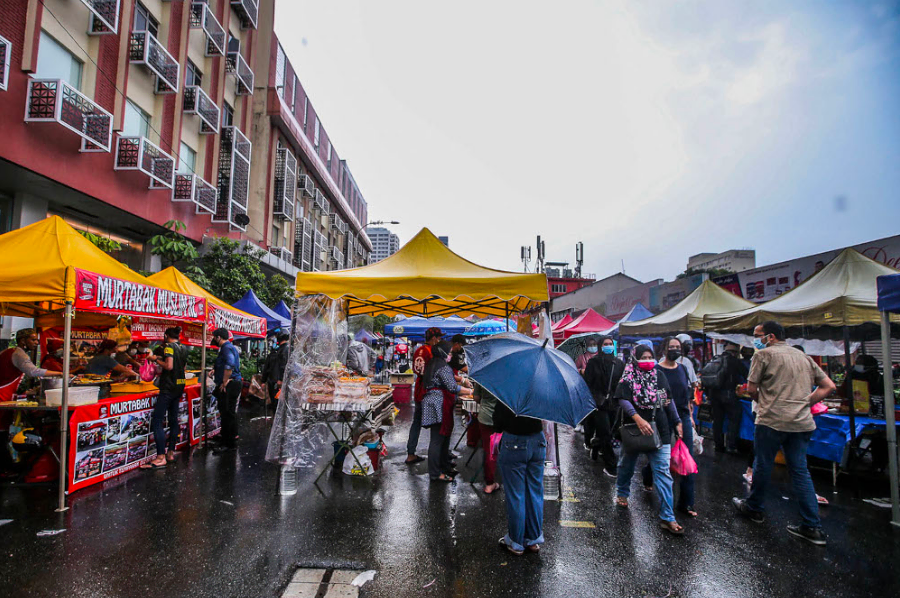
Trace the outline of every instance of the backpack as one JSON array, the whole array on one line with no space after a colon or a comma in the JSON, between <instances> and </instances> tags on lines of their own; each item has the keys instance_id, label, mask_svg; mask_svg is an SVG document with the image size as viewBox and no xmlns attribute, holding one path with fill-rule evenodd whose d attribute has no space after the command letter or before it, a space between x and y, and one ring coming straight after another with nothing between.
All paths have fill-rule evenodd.
<instances>
[{"instance_id":1,"label":"backpack","mask_svg":"<svg viewBox=\"0 0 900 598\"><path fill-rule=\"evenodd\" d=\"M700 372L700 379L702 387L707 390L720 390L725 388L727 384L728 374L724 356L720 356L705 365Z\"/></svg>"}]
</instances>

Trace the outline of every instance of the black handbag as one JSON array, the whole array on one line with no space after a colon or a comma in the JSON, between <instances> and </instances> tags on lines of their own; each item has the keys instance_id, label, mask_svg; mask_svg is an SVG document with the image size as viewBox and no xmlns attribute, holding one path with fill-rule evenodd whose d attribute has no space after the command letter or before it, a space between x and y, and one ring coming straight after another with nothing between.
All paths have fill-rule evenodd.
<instances>
[{"instance_id":1,"label":"black handbag","mask_svg":"<svg viewBox=\"0 0 900 598\"><path fill-rule=\"evenodd\" d=\"M651 435L644 435L636 423L623 424L621 428L621 437L622 447L624 451L634 453L651 452L659 449L662 445L660 435L655 420L658 408L658 404L654 406L650 422L649 423L653 431Z\"/></svg>"}]
</instances>

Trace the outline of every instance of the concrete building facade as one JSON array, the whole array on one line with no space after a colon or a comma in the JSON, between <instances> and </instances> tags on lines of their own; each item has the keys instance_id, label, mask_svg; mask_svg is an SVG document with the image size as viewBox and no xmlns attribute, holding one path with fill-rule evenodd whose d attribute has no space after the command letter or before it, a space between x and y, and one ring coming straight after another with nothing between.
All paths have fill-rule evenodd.
<instances>
[{"instance_id":1,"label":"concrete building facade","mask_svg":"<svg viewBox=\"0 0 900 598\"><path fill-rule=\"evenodd\" d=\"M751 269L756 268L755 254L755 250L751 249L743 249L741 250L734 249L719 253L702 253L689 257L686 270L703 270L718 269L727 270L731 272L740 272Z\"/></svg>"},{"instance_id":2,"label":"concrete building facade","mask_svg":"<svg viewBox=\"0 0 900 598\"><path fill-rule=\"evenodd\" d=\"M400 247L399 237L388 229L383 227L369 227L366 232L371 240L373 248L369 263L374 263L382 260L399 251Z\"/></svg>"},{"instance_id":3,"label":"concrete building facade","mask_svg":"<svg viewBox=\"0 0 900 598\"><path fill-rule=\"evenodd\" d=\"M554 322L560 319L567 314L591 308L604 315L608 310L607 302L609 297L616 293L642 283L638 280L621 273L617 273L608 277L596 281L589 285L551 299L551 316Z\"/></svg>"}]
</instances>

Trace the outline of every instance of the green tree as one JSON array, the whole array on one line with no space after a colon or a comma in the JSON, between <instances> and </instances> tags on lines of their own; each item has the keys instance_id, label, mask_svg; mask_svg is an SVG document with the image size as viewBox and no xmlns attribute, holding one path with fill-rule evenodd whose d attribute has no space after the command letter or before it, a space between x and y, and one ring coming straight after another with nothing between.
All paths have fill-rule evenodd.
<instances>
[{"instance_id":1,"label":"green tree","mask_svg":"<svg viewBox=\"0 0 900 598\"><path fill-rule=\"evenodd\" d=\"M295 292L294 287L288 279L279 274L272 274L266 281L263 287L258 290L254 289L260 297L268 306L273 307L280 301L284 300L286 304L290 307L293 303Z\"/></svg>"},{"instance_id":2,"label":"green tree","mask_svg":"<svg viewBox=\"0 0 900 598\"><path fill-rule=\"evenodd\" d=\"M120 243L109 238L94 234L84 230L78 230L79 233L97 247L106 253L110 254L121 250L121 245Z\"/></svg>"},{"instance_id":3,"label":"green tree","mask_svg":"<svg viewBox=\"0 0 900 598\"><path fill-rule=\"evenodd\" d=\"M385 325L390 323L394 319L387 315L381 314L374 317L373 328L373 332L377 332L383 334Z\"/></svg>"},{"instance_id":4,"label":"green tree","mask_svg":"<svg viewBox=\"0 0 900 598\"><path fill-rule=\"evenodd\" d=\"M259 295L266 287L266 278L261 269L260 260L266 253L247 245L242 248L239 242L221 236L212 242L209 249L198 261L207 281L208 287L193 279L210 292L228 303L236 303L250 288Z\"/></svg>"},{"instance_id":5,"label":"green tree","mask_svg":"<svg viewBox=\"0 0 900 598\"><path fill-rule=\"evenodd\" d=\"M710 279L729 274L734 274L731 270L716 268L710 269L689 269L677 276L678 279L684 278L698 274L707 273Z\"/></svg>"},{"instance_id":6,"label":"green tree","mask_svg":"<svg viewBox=\"0 0 900 598\"><path fill-rule=\"evenodd\" d=\"M179 232L186 229L186 225L178 220L169 220L163 226L170 230L163 234L155 235L149 239L152 254L158 255L166 262L166 266L173 266L179 263L190 263L198 259L199 255L195 246Z\"/></svg>"}]
</instances>

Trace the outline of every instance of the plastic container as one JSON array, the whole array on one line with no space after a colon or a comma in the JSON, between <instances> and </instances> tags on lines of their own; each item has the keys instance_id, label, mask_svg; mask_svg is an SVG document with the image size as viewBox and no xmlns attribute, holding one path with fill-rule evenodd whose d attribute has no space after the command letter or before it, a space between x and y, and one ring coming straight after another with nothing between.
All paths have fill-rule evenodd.
<instances>
[{"instance_id":1,"label":"plastic container","mask_svg":"<svg viewBox=\"0 0 900 598\"><path fill-rule=\"evenodd\" d=\"M285 496L296 494L298 490L298 479L297 470L294 466L286 465L282 465L281 468L279 484L279 491L280 495Z\"/></svg>"},{"instance_id":2,"label":"plastic container","mask_svg":"<svg viewBox=\"0 0 900 598\"><path fill-rule=\"evenodd\" d=\"M367 454L372 464L374 470L378 471L380 466L381 446L381 442L375 443L374 449L372 446L372 443L364 443L367 448Z\"/></svg>"},{"instance_id":3,"label":"plastic container","mask_svg":"<svg viewBox=\"0 0 900 598\"><path fill-rule=\"evenodd\" d=\"M544 500L559 500L560 492L560 471L555 467L551 461L546 461L544 466L543 487L543 496Z\"/></svg>"},{"instance_id":4,"label":"plastic container","mask_svg":"<svg viewBox=\"0 0 900 598\"><path fill-rule=\"evenodd\" d=\"M69 387L68 406L77 406L97 403L99 398L100 386L83 386L81 387ZM50 389L45 391L46 406L61 406L62 402L62 388L58 389Z\"/></svg>"},{"instance_id":5,"label":"plastic container","mask_svg":"<svg viewBox=\"0 0 900 598\"><path fill-rule=\"evenodd\" d=\"M393 402L396 404L409 404L412 398L412 384L393 384Z\"/></svg>"}]
</instances>

